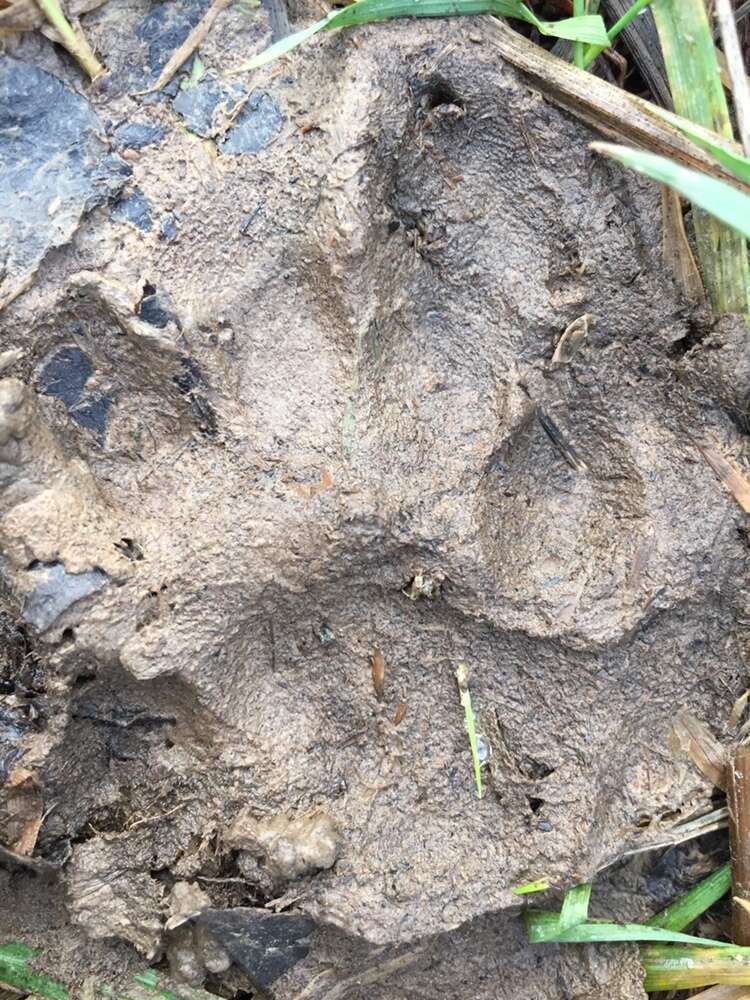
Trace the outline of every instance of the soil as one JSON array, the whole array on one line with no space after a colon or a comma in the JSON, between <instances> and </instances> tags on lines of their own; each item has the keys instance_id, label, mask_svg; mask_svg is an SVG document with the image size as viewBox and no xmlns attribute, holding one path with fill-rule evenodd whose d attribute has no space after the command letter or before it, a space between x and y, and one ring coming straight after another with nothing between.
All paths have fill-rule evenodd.
<instances>
[{"instance_id":1,"label":"soil","mask_svg":"<svg viewBox=\"0 0 750 1000\"><path fill-rule=\"evenodd\" d=\"M637 998L644 995L635 951L528 947L512 887L546 874L558 890L591 878L640 838L709 806L711 788L666 746L675 711L685 708L717 727L747 684L746 519L695 448L702 441L743 462L750 380L744 323L729 317L715 323L684 300L662 261L659 191L590 152L594 133L548 102L497 55L479 20L403 22L323 36L288 59L243 78L227 72L270 40L269 14L225 9L200 49L208 81L198 100L141 94L207 4L112 0L82 19L112 78L90 89L65 55L36 33L22 36L9 54L84 95L101 123L105 198L82 195L69 235L51 234L46 254L12 255L3 313L0 397L0 520L6 639L0 726L0 777L23 765L44 808L33 854L50 868L0 867L0 938L44 945L43 964L75 985L92 975L117 982L167 954L173 973L233 995L220 973L189 972L167 924L175 885L187 882L206 893L194 926L226 909L249 921L263 907L314 919L308 955L263 985L277 997ZM491 747L484 799L477 801L454 670L465 662L483 741ZM589 333L568 365L550 364L560 334L587 313ZM371 658L379 648L385 664L382 698L373 684ZM291 13L300 26L320 13L306 6Z\"/></svg>"}]
</instances>

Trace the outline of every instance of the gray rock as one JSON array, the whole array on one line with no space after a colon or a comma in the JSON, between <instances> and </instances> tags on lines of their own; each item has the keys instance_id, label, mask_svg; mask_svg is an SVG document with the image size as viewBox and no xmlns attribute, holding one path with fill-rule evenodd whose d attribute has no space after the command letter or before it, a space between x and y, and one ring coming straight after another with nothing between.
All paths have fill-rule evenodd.
<instances>
[{"instance_id":1,"label":"gray rock","mask_svg":"<svg viewBox=\"0 0 750 1000\"><path fill-rule=\"evenodd\" d=\"M136 30L137 37L148 45L147 62L153 78L157 77L160 71L174 52L185 40L190 32L200 20L209 5L209 0L181 0L181 3L160 3L141 21Z\"/></svg>"},{"instance_id":2,"label":"gray rock","mask_svg":"<svg viewBox=\"0 0 750 1000\"><path fill-rule=\"evenodd\" d=\"M226 910L208 909L196 917L196 923L207 930L236 964L262 988L268 987L308 954L312 932L315 928L315 922L309 917L291 913L273 913L259 909L240 907Z\"/></svg>"},{"instance_id":3,"label":"gray rock","mask_svg":"<svg viewBox=\"0 0 750 1000\"><path fill-rule=\"evenodd\" d=\"M131 149L140 150L150 145L154 145L162 141L167 133L166 127L153 123L126 122L115 129L112 135L112 143L116 150Z\"/></svg>"},{"instance_id":4,"label":"gray rock","mask_svg":"<svg viewBox=\"0 0 750 1000\"><path fill-rule=\"evenodd\" d=\"M73 406L80 400L87 382L94 370L92 363L86 354L76 346L67 346L58 351L43 367L40 376L40 385L42 392L59 399L69 408Z\"/></svg>"},{"instance_id":5,"label":"gray rock","mask_svg":"<svg viewBox=\"0 0 750 1000\"><path fill-rule=\"evenodd\" d=\"M97 569L79 574L68 574L61 562L37 567L32 572L38 582L26 601L23 612L24 619L33 625L40 631L44 631L68 608L81 599L101 589L106 585L108 578L105 573Z\"/></svg>"},{"instance_id":6,"label":"gray rock","mask_svg":"<svg viewBox=\"0 0 750 1000\"><path fill-rule=\"evenodd\" d=\"M265 148L279 133L285 120L283 114L274 98L267 93L260 92L252 95L238 117L234 126L223 141L219 143L219 148L222 153L237 154L254 154Z\"/></svg>"},{"instance_id":7,"label":"gray rock","mask_svg":"<svg viewBox=\"0 0 750 1000\"><path fill-rule=\"evenodd\" d=\"M127 223L144 232L149 232L153 227L150 203L140 189L136 188L131 194L119 200L113 207L111 213L112 217L115 221Z\"/></svg>"},{"instance_id":8,"label":"gray rock","mask_svg":"<svg viewBox=\"0 0 750 1000\"><path fill-rule=\"evenodd\" d=\"M131 171L127 163L109 152L100 137L104 130L100 120L86 100L70 90L57 78L37 68L3 56L0 60L0 243L2 258L0 262L0 303L15 296L34 273L48 250L65 244L73 234L82 216L118 193Z\"/></svg>"},{"instance_id":9,"label":"gray rock","mask_svg":"<svg viewBox=\"0 0 750 1000\"><path fill-rule=\"evenodd\" d=\"M110 410L113 404L113 398L105 394L95 394L87 398L84 398L74 407L69 411L72 419L81 426L91 432L99 444L103 445L106 437L107 425Z\"/></svg>"},{"instance_id":10,"label":"gray rock","mask_svg":"<svg viewBox=\"0 0 750 1000\"><path fill-rule=\"evenodd\" d=\"M215 76L208 75L195 85L180 92L173 102L173 107L182 117L188 130L204 138L211 138L216 134L220 113L230 114L245 93L242 87L226 83Z\"/></svg>"},{"instance_id":11,"label":"gray rock","mask_svg":"<svg viewBox=\"0 0 750 1000\"><path fill-rule=\"evenodd\" d=\"M76 346L66 346L57 352L44 366L40 374L40 387L43 392L61 400L65 405L72 419L81 426L92 432L99 444L103 444L106 434L107 420L113 401L111 397L102 393L86 394L85 387L94 370L92 363L86 354Z\"/></svg>"}]
</instances>

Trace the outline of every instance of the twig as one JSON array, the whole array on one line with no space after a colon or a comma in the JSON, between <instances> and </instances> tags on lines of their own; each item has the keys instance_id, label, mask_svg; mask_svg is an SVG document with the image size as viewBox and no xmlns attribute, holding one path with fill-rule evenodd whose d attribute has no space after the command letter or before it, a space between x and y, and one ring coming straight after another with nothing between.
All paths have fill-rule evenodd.
<instances>
[{"instance_id":1,"label":"twig","mask_svg":"<svg viewBox=\"0 0 750 1000\"><path fill-rule=\"evenodd\" d=\"M750 910L746 907L750 897L750 747L741 746L736 749L727 772L727 802L729 810L729 825L733 888L732 923L734 944L746 946L750 945Z\"/></svg>"},{"instance_id":2,"label":"twig","mask_svg":"<svg viewBox=\"0 0 750 1000\"><path fill-rule=\"evenodd\" d=\"M219 13L231 4L235 0L214 0L202 18L183 43L174 53L162 70L156 82L143 93L147 93L160 90L169 82L180 67L198 47L203 41Z\"/></svg>"},{"instance_id":3,"label":"twig","mask_svg":"<svg viewBox=\"0 0 750 1000\"><path fill-rule=\"evenodd\" d=\"M76 31L70 24L65 16L58 0L35 0L49 22L55 29L60 37L61 44L67 49L93 81L107 72L96 57L85 36L81 30Z\"/></svg>"},{"instance_id":4,"label":"twig","mask_svg":"<svg viewBox=\"0 0 750 1000\"><path fill-rule=\"evenodd\" d=\"M750 155L750 92L735 21L735 14L732 8L731 0L715 0L715 13L719 26L731 81L738 128L743 149L746 156Z\"/></svg>"}]
</instances>

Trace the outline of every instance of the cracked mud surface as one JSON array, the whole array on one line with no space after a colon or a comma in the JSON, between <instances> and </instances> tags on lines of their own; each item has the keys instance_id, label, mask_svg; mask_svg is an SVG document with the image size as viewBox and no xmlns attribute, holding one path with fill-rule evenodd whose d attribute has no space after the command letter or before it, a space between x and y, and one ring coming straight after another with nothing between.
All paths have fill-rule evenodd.
<instances>
[{"instance_id":1,"label":"cracked mud surface","mask_svg":"<svg viewBox=\"0 0 750 1000\"><path fill-rule=\"evenodd\" d=\"M8 657L0 757L39 774L45 811L35 853L59 866L49 885L0 868L1 938L38 932L72 977L106 965L114 975L163 954L173 884L198 883L215 910L258 907L275 898L317 922L310 954L274 985L277 997L293 997L323 971L319 995L358 971L415 953L384 982L345 989L349 997L452 996L468 982L471 997L641 997L636 958L526 948L512 887L546 873L560 887L587 879L622 852L645 823L704 804L708 789L665 748L676 702L714 723L743 689L746 549L741 514L694 447L705 438L742 459L749 378L742 331L729 319L712 326L687 307L660 262L659 192L590 154L591 132L541 98L494 51L474 22L399 23L329 37L252 79L284 119L262 149L238 156L187 130L169 101L131 97L152 4L113 1L84 20L115 81L90 100L112 142L129 125L132 173L116 204L88 209L68 246L48 252L31 286L0 313L3 350L19 349L0 386L0 540L9 624L26 618L36 659ZM200 54L218 76L267 38L265 15L222 14ZM492 747L486 798L477 803L453 673L465 661L481 732ZM27 38L12 54L77 85L77 74L45 42ZM569 366L549 365L562 330L585 312L595 320ZM383 701L374 693L369 658L379 647L386 663ZM547 420L581 460L574 469L544 427Z\"/></svg>"}]
</instances>

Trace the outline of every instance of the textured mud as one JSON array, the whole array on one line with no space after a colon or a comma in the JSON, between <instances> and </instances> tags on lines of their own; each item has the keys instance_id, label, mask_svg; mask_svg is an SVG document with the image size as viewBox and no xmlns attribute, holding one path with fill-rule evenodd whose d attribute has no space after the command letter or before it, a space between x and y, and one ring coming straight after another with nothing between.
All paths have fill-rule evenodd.
<instances>
[{"instance_id":1,"label":"textured mud","mask_svg":"<svg viewBox=\"0 0 750 1000\"><path fill-rule=\"evenodd\" d=\"M637 838L706 804L707 788L666 749L676 706L717 724L744 687L747 546L742 515L694 447L705 440L743 461L750 385L745 332L728 319L713 327L685 303L661 263L659 192L590 154L591 132L545 101L498 58L481 22L394 24L326 38L250 81L244 124L222 105L227 70L269 39L266 12L224 11L200 52L211 75L203 98L139 95L203 10L191 4L163 54L153 24L161 5L113 0L84 21L113 78L88 96L115 155L133 171L117 201L90 199L71 242L46 254L31 287L0 314L6 368L0 388L0 542L6 603L0 776L24 765L44 806L34 854L53 868L35 879L23 865L0 871L0 938L40 936L58 970L115 976L177 948L169 911L179 882L206 894L190 925L214 927L236 966L226 929L272 900L300 921L276 996L427 997L641 997L636 958L525 946L513 886L546 873L560 887L589 878ZM477 802L453 672L465 661L484 739L492 747L485 799ZM11 54L83 89L76 71L43 40L27 37ZM561 332L584 313L593 317L588 336L568 366L549 364ZM369 658L378 647L386 662L383 700L374 691ZM181 971L195 983L212 971L185 948ZM191 132L186 107L210 125Z\"/></svg>"}]
</instances>

